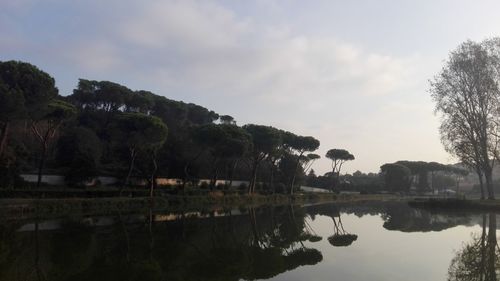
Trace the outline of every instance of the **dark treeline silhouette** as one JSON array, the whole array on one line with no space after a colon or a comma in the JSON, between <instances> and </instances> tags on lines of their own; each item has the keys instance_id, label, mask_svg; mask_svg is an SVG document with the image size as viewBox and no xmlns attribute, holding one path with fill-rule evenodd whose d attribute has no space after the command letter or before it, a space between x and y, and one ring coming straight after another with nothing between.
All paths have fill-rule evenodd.
<instances>
[{"instance_id":1,"label":"dark treeline silhouette","mask_svg":"<svg viewBox=\"0 0 500 281\"><path fill-rule=\"evenodd\" d=\"M326 189L332 189L332 180L335 191L357 191L363 193L386 192L391 192L408 193L412 191L420 193L453 188L455 191L459 186L459 184L463 177L469 173L467 168L463 168L459 165L446 165L435 162L409 161L404 160L393 163L387 163L381 166L379 173L364 173L357 171L351 174L347 174L341 175L335 168L334 172L329 172L322 176L315 175L314 170L310 170L304 183L308 186ZM350 157L347 151L344 162L348 161Z\"/></svg>"},{"instance_id":2,"label":"dark treeline silhouette","mask_svg":"<svg viewBox=\"0 0 500 281\"><path fill-rule=\"evenodd\" d=\"M376 193L385 190L382 178L379 173L364 173L360 171L355 171L354 173L341 175L338 173L328 172L323 175L316 175L315 170L310 170L305 179L305 185L307 186L331 190L333 185L333 191L356 191L362 193Z\"/></svg>"},{"instance_id":3,"label":"dark treeline silhouette","mask_svg":"<svg viewBox=\"0 0 500 281\"><path fill-rule=\"evenodd\" d=\"M38 173L38 187L42 184L42 174L63 174L68 185L73 186L91 182L97 176L112 176L118 178L120 187L134 185L140 180L150 186L152 194L157 177L181 179L181 186L194 185L198 179L211 179L205 187L216 188L218 179L233 180L245 180L249 184L241 189L250 192L274 192L291 193L304 181L305 173L319 156L313 153L321 144L312 136L301 136L269 126L250 124L239 127L231 116L218 114L199 105L177 101L143 90L135 91L117 83L81 79L71 95L59 96L53 77L28 63L14 61L0 62L0 187L5 188L26 187L19 176L22 173Z\"/></svg>"},{"instance_id":4,"label":"dark treeline silhouette","mask_svg":"<svg viewBox=\"0 0 500 281\"><path fill-rule=\"evenodd\" d=\"M408 161L398 161L394 163L387 163L381 166L381 175L383 179L386 190L390 191L405 192L409 192L412 185L416 186L416 191L421 192L432 191L433 193L437 189L454 188L458 189L461 178L468 174L468 170L454 165L446 165L435 162L413 161Z\"/></svg>"}]
</instances>

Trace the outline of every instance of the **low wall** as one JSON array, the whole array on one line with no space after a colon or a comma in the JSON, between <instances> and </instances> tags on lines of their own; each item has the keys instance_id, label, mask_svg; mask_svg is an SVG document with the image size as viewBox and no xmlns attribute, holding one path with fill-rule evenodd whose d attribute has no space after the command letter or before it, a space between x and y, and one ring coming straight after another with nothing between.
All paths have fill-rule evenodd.
<instances>
[{"instance_id":1,"label":"low wall","mask_svg":"<svg viewBox=\"0 0 500 281\"><path fill-rule=\"evenodd\" d=\"M42 175L41 182L45 184L50 185L58 186L65 185L65 177L62 175ZM98 176L95 180L88 182L87 186L91 186L97 183L104 186L115 185L119 182L118 178L110 176ZM159 186L165 186L169 185L174 186L182 184L182 179L170 178L157 178L156 181ZM20 174L21 178L25 181L31 183L36 183L38 179L38 174ZM238 187L243 184L247 185L250 183L247 181L232 181L231 184L232 187ZM140 180L132 179L134 185L145 185L148 183L144 180ZM228 180L217 180L215 185L229 185L230 181ZM200 185L203 183L210 184L210 179L200 179L197 184Z\"/></svg>"},{"instance_id":2,"label":"low wall","mask_svg":"<svg viewBox=\"0 0 500 281\"><path fill-rule=\"evenodd\" d=\"M42 177L41 182L46 184L53 185L64 185L65 183L65 177L61 175L42 175ZM20 176L25 182L36 183L38 180L38 175L34 174L21 174Z\"/></svg>"},{"instance_id":3,"label":"low wall","mask_svg":"<svg viewBox=\"0 0 500 281\"><path fill-rule=\"evenodd\" d=\"M330 191L325 189L318 188L305 186L300 186L300 190L307 192L324 193L330 193Z\"/></svg>"}]
</instances>

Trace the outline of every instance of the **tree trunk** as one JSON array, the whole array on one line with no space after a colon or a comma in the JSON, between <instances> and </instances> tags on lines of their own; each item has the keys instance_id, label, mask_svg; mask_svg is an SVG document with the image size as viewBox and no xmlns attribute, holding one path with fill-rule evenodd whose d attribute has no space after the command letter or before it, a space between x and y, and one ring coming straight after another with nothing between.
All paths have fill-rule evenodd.
<instances>
[{"instance_id":1,"label":"tree trunk","mask_svg":"<svg viewBox=\"0 0 500 281\"><path fill-rule=\"evenodd\" d=\"M492 173L491 168L489 171L488 169L485 173L486 186L488 194L488 198L489 200L493 200L495 199L494 194L492 178Z\"/></svg>"},{"instance_id":2,"label":"tree trunk","mask_svg":"<svg viewBox=\"0 0 500 281\"><path fill-rule=\"evenodd\" d=\"M332 193L334 191L335 183L336 179L335 170L333 170L332 173L332 182L331 189Z\"/></svg>"},{"instance_id":3,"label":"tree trunk","mask_svg":"<svg viewBox=\"0 0 500 281\"><path fill-rule=\"evenodd\" d=\"M130 157L131 159L129 167L128 173L125 180L125 185L129 185L130 183L130 179L134 166L136 156L136 152L135 148L134 148L130 150Z\"/></svg>"},{"instance_id":4,"label":"tree trunk","mask_svg":"<svg viewBox=\"0 0 500 281\"><path fill-rule=\"evenodd\" d=\"M213 171L213 176L211 180L211 188L214 189L217 187L217 182L219 173L219 169L217 168L216 167L214 173Z\"/></svg>"},{"instance_id":5,"label":"tree trunk","mask_svg":"<svg viewBox=\"0 0 500 281\"><path fill-rule=\"evenodd\" d=\"M156 173L158 169L156 158L156 153L153 152L152 154L153 170L151 175L150 190L150 198L152 199L154 196L154 188L156 184Z\"/></svg>"},{"instance_id":6,"label":"tree trunk","mask_svg":"<svg viewBox=\"0 0 500 281\"><path fill-rule=\"evenodd\" d=\"M274 177L274 172L275 170L274 163L271 163L270 180L270 185L272 193L273 194L275 194L275 190Z\"/></svg>"},{"instance_id":7,"label":"tree trunk","mask_svg":"<svg viewBox=\"0 0 500 281\"><path fill-rule=\"evenodd\" d=\"M193 187L195 183L196 178L190 174L189 169L190 169L191 161L187 161L189 162L186 162L183 169L184 173L184 180L186 184L189 184ZM197 184L201 184L200 183L198 178Z\"/></svg>"},{"instance_id":8,"label":"tree trunk","mask_svg":"<svg viewBox=\"0 0 500 281\"><path fill-rule=\"evenodd\" d=\"M248 192L250 194L254 193L255 189L256 179L257 177L258 163L256 160L253 164L252 171Z\"/></svg>"},{"instance_id":9,"label":"tree trunk","mask_svg":"<svg viewBox=\"0 0 500 281\"><path fill-rule=\"evenodd\" d=\"M7 140L10 126L10 122L8 120L4 125L2 131L0 139L0 158L1 160L4 151L7 144Z\"/></svg>"},{"instance_id":10,"label":"tree trunk","mask_svg":"<svg viewBox=\"0 0 500 281\"><path fill-rule=\"evenodd\" d=\"M190 159L188 159L184 166L183 172L184 171L183 187L183 191L184 193L186 183L190 180L191 177L189 173L189 167L191 163L192 162L199 158L203 153L205 151L201 150L194 158Z\"/></svg>"},{"instance_id":11,"label":"tree trunk","mask_svg":"<svg viewBox=\"0 0 500 281\"><path fill-rule=\"evenodd\" d=\"M235 171L238 164L238 160L235 160L234 164L231 170L229 180L229 188L233 187L232 186L232 184L234 177L234 171Z\"/></svg>"},{"instance_id":12,"label":"tree trunk","mask_svg":"<svg viewBox=\"0 0 500 281\"><path fill-rule=\"evenodd\" d=\"M341 161L338 165L338 169L336 173L336 183L340 183L340 173L342 166L344 162Z\"/></svg>"},{"instance_id":13,"label":"tree trunk","mask_svg":"<svg viewBox=\"0 0 500 281\"><path fill-rule=\"evenodd\" d=\"M297 159L296 165L292 179L290 189L290 194L293 195L295 180L296 180L296 176L300 163L300 158L302 157L303 153L300 153Z\"/></svg>"},{"instance_id":14,"label":"tree trunk","mask_svg":"<svg viewBox=\"0 0 500 281\"><path fill-rule=\"evenodd\" d=\"M484 200L485 198L484 185L483 176L482 172L478 169L476 171L478 176L480 187L481 196L481 200Z\"/></svg>"},{"instance_id":15,"label":"tree trunk","mask_svg":"<svg viewBox=\"0 0 500 281\"><path fill-rule=\"evenodd\" d=\"M183 172L184 172L182 188L184 192L186 185L189 179L189 175L188 171L189 167L189 162L186 162L183 168Z\"/></svg>"},{"instance_id":16,"label":"tree trunk","mask_svg":"<svg viewBox=\"0 0 500 281\"><path fill-rule=\"evenodd\" d=\"M218 170L217 166L218 162L218 159L214 159L213 164L212 162L213 168L212 173L212 177L210 181L210 185L211 189L215 189L218 176Z\"/></svg>"},{"instance_id":17,"label":"tree trunk","mask_svg":"<svg viewBox=\"0 0 500 281\"><path fill-rule=\"evenodd\" d=\"M432 194L435 195L434 179L434 171L431 171L431 186Z\"/></svg>"},{"instance_id":18,"label":"tree trunk","mask_svg":"<svg viewBox=\"0 0 500 281\"><path fill-rule=\"evenodd\" d=\"M45 141L42 145L42 150L40 159L39 163L38 172L37 185L37 189L40 187L42 178L42 174L44 166L46 156L47 144Z\"/></svg>"}]
</instances>

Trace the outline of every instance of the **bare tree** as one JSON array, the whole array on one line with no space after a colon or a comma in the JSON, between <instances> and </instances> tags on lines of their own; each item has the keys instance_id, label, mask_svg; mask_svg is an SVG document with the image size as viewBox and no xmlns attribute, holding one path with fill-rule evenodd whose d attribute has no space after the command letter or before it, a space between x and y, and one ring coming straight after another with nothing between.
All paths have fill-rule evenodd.
<instances>
[{"instance_id":1,"label":"bare tree","mask_svg":"<svg viewBox=\"0 0 500 281\"><path fill-rule=\"evenodd\" d=\"M499 68L500 39L490 39L479 43L471 41L464 42L455 50L450 53L449 57L440 73L431 82L430 92L436 104L436 111L441 117L441 124L440 128L441 138L446 150L458 158L470 167L474 168L480 177L484 176L489 199L494 199L492 179L492 171L497 150L498 139L496 131L500 113Z\"/></svg>"}]
</instances>

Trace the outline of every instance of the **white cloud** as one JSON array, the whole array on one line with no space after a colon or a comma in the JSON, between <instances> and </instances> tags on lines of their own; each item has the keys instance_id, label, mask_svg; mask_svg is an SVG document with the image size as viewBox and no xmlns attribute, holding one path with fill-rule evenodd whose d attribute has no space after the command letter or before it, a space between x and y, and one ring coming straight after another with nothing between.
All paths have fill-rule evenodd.
<instances>
[{"instance_id":1,"label":"white cloud","mask_svg":"<svg viewBox=\"0 0 500 281\"><path fill-rule=\"evenodd\" d=\"M244 17L215 1L179 0L164 1L154 0L137 3L131 0L104 2L96 0L77 3L78 18L86 20L72 26L72 30L86 32L69 34L70 38L44 37L45 42L31 45L42 46L52 52L43 54L62 60L77 73L78 77L112 80L118 78L130 87L151 90L169 97L194 102L223 113L233 114L240 124L249 122L273 125L299 133L319 137L322 143L320 154L324 154L328 148L343 147L357 154L356 169L374 171L392 155L431 158L434 153L441 160L442 152L428 100L417 102L425 92L428 63L417 55L398 55L378 52L342 39L323 34L314 34L296 30L292 24L262 22L259 18ZM425 145L433 149L419 148L418 134L430 136ZM316 170L324 172L329 164L323 159ZM260 1L258 9L264 9L268 1ZM280 6L273 1L271 9L279 10ZM8 38L16 38L12 30ZM32 38L23 33L22 38Z\"/></svg>"},{"instance_id":2,"label":"white cloud","mask_svg":"<svg viewBox=\"0 0 500 281\"><path fill-rule=\"evenodd\" d=\"M236 107L236 120L274 125L303 134L314 135L322 140L322 150L339 146L366 154L357 157L368 164L359 166L371 170L376 170L392 151L401 152L413 144L409 136L413 130L400 123L390 109L373 110L370 106L383 108L384 101L416 92L420 82L417 78L423 61L418 56L400 57L370 51L336 38L296 33L287 26L265 26L249 19L238 18L233 12L212 2L204 1L153 1L151 5L144 5L143 10L137 10L124 21L118 20L116 27L120 34L124 50L137 45L140 49L139 56L128 60L143 63L151 53L155 58L150 68L139 74L142 80L156 85L166 93L180 91L192 93L194 101L219 111L231 111L230 107ZM392 110L398 114L420 114L412 110ZM324 172L328 163L323 159L318 170ZM407 142L396 149L395 141ZM386 137L380 134L380 130L390 130ZM390 136L391 141L376 141ZM381 147L375 149L368 141ZM317 128L317 122L324 124ZM400 106L406 106L404 100Z\"/></svg>"},{"instance_id":3,"label":"white cloud","mask_svg":"<svg viewBox=\"0 0 500 281\"><path fill-rule=\"evenodd\" d=\"M74 63L78 68L88 72L98 72L115 71L125 66L126 58L119 55L120 50L113 43L103 40L97 40L90 42L80 42L64 50L60 50L65 60Z\"/></svg>"},{"instance_id":4,"label":"white cloud","mask_svg":"<svg viewBox=\"0 0 500 281\"><path fill-rule=\"evenodd\" d=\"M143 5L143 10L139 12L136 16L126 20L121 27L121 32L124 37L131 42L140 46L148 47L167 48L180 48L193 51L194 50L202 51L207 48L217 48L234 46L237 44L238 34L247 28L247 23L240 21L236 21L234 14L230 11L222 7L208 1L175 0L173 1L152 1L147 5Z\"/></svg>"},{"instance_id":5,"label":"white cloud","mask_svg":"<svg viewBox=\"0 0 500 281\"><path fill-rule=\"evenodd\" d=\"M260 26L248 19L239 19L229 10L210 1L152 1L151 5L144 5L142 9L118 22L119 33L123 36L125 44L133 44L145 49L147 53L155 53L158 65L151 68L156 72L150 77L165 79L170 85L171 81L177 81L180 88L188 84L196 91L232 95L254 95L264 102L286 102L295 99L303 105L303 96L324 98L333 95L384 95L394 93L403 89L413 75L416 58L400 58L368 52L334 38L295 35L285 27ZM174 77L157 77L166 73ZM176 62L170 61L173 56Z\"/></svg>"}]
</instances>

